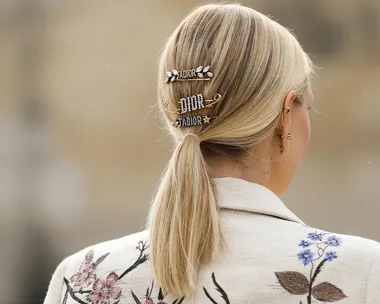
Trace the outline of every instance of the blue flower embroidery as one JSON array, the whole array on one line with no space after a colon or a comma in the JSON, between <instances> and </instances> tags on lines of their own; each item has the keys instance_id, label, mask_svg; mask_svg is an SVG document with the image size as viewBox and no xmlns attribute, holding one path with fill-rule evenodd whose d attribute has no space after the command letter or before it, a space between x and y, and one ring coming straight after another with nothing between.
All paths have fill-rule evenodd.
<instances>
[{"instance_id":1,"label":"blue flower embroidery","mask_svg":"<svg viewBox=\"0 0 380 304\"><path fill-rule=\"evenodd\" d=\"M314 253L309 249L303 251L299 253L298 254L298 259L302 261L305 266L309 264L313 261Z\"/></svg>"},{"instance_id":2,"label":"blue flower embroidery","mask_svg":"<svg viewBox=\"0 0 380 304\"><path fill-rule=\"evenodd\" d=\"M341 239L334 235L333 236L329 236L327 241L326 243L328 246L335 247L340 245L341 243Z\"/></svg>"},{"instance_id":3,"label":"blue flower embroidery","mask_svg":"<svg viewBox=\"0 0 380 304\"><path fill-rule=\"evenodd\" d=\"M322 233L313 232L308 234L308 238L314 241L322 241L323 235Z\"/></svg>"},{"instance_id":4,"label":"blue flower embroidery","mask_svg":"<svg viewBox=\"0 0 380 304\"><path fill-rule=\"evenodd\" d=\"M327 232L320 232L316 231L307 234L307 240L301 240L298 246L305 249L297 254L298 258L304 266L309 266L310 270L307 277L300 272L294 271L275 272L278 281L285 290L291 294L299 296L302 295L307 295L306 302L300 301L300 303L313 303L313 298L318 301L331 303L339 301L347 297L341 289L329 282L318 283L317 278L323 270L323 266L328 262L332 262L338 258L337 251L330 250L341 245L342 241L340 238Z\"/></svg>"},{"instance_id":5,"label":"blue flower embroidery","mask_svg":"<svg viewBox=\"0 0 380 304\"><path fill-rule=\"evenodd\" d=\"M300 244L299 245L299 246L304 248L308 247L312 245L312 243L306 240L302 240Z\"/></svg>"},{"instance_id":6,"label":"blue flower embroidery","mask_svg":"<svg viewBox=\"0 0 380 304\"><path fill-rule=\"evenodd\" d=\"M326 253L325 258L327 260L331 262L332 260L333 262L333 260L338 258L337 253L333 251L330 251Z\"/></svg>"}]
</instances>

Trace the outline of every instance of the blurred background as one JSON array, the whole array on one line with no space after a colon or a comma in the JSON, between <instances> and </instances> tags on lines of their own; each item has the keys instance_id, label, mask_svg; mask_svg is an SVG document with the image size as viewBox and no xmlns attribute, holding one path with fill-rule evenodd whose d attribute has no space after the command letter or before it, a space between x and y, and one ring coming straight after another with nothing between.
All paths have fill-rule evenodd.
<instances>
[{"instance_id":1,"label":"blurred background","mask_svg":"<svg viewBox=\"0 0 380 304\"><path fill-rule=\"evenodd\" d=\"M193 0L143 0L82 1L66 0L0 0L0 261L0 304L42 303L52 272L63 258L91 244L126 235L142 229L154 189L170 155L171 142L162 130L154 108L157 62L160 51L166 39L192 7L206 2ZM380 240L380 201L379 184L380 162L380 0L248 0L239 2L271 16L293 30L318 67L318 78L314 80L315 105L320 113L312 113L312 140L303 165L284 199L288 206L308 224L328 230Z\"/></svg>"}]
</instances>

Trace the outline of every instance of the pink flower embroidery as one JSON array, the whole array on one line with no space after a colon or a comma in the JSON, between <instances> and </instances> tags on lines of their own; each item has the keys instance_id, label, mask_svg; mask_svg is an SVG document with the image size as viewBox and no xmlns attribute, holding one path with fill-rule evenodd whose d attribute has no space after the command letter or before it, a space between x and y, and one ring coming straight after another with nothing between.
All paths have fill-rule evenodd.
<instances>
[{"instance_id":1,"label":"pink flower embroidery","mask_svg":"<svg viewBox=\"0 0 380 304\"><path fill-rule=\"evenodd\" d=\"M91 292L88 296L89 301L94 304L109 304L113 300L118 300L121 295L121 288L115 285L117 284L119 277L115 272L111 272L107 277L106 280L102 279L97 279L93 286L93 290ZM115 304L119 302L114 302Z\"/></svg>"},{"instance_id":2,"label":"pink flower embroidery","mask_svg":"<svg viewBox=\"0 0 380 304\"><path fill-rule=\"evenodd\" d=\"M71 282L74 283L73 288L72 288L74 292L78 292L84 288L89 286L95 282L96 280L95 269L96 271L96 264L92 262L94 254L95 253L91 250L86 254L85 259L85 260L81 265L79 271L73 275L70 279Z\"/></svg>"},{"instance_id":3,"label":"pink flower embroidery","mask_svg":"<svg viewBox=\"0 0 380 304\"><path fill-rule=\"evenodd\" d=\"M136 245L136 250L143 250L145 248L145 244L141 239L138 243L137 247Z\"/></svg>"}]
</instances>

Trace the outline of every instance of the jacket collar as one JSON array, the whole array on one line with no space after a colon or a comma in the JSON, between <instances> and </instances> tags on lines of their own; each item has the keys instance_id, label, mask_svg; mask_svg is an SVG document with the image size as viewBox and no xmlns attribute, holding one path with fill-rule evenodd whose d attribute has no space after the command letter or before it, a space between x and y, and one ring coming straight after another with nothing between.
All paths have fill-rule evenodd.
<instances>
[{"instance_id":1,"label":"jacket collar","mask_svg":"<svg viewBox=\"0 0 380 304\"><path fill-rule=\"evenodd\" d=\"M226 177L224 178L216 178L214 179L219 196L219 206L223 209L238 210L260 214L271 216L291 221L302 224L304 224L297 216L288 209L278 196L275 195L272 191L265 187L258 184L251 183L237 178Z\"/></svg>"}]
</instances>

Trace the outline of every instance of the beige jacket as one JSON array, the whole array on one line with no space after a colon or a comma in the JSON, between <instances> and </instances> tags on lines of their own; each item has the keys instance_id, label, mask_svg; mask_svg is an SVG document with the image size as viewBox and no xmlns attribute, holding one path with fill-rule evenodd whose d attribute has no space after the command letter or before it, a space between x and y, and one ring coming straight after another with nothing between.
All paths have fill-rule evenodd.
<instances>
[{"instance_id":1,"label":"beige jacket","mask_svg":"<svg viewBox=\"0 0 380 304\"><path fill-rule=\"evenodd\" d=\"M277 196L263 186L232 178L216 179L220 196L221 212L221 222L228 246L217 259L203 268L198 277L198 288L193 298L177 299L169 295L164 296L153 278L147 260L147 235L146 231L89 247L64 260L58 267L53 276L44 304L121 304L152 303L183 304L191 303L202 304L235 304L248 303L289 304L335 302L346 304L371 304L380 303L380 243L357 237L335 234L308 227L288 209Z\"/></svg>"}]
</instances>

